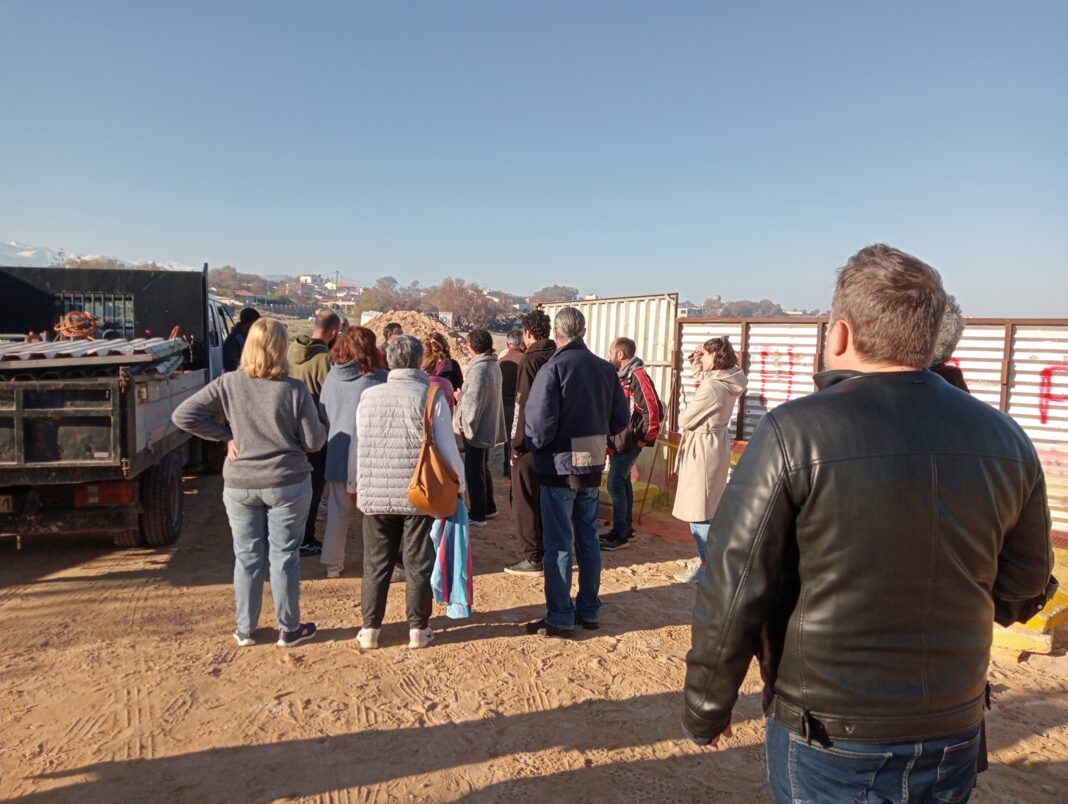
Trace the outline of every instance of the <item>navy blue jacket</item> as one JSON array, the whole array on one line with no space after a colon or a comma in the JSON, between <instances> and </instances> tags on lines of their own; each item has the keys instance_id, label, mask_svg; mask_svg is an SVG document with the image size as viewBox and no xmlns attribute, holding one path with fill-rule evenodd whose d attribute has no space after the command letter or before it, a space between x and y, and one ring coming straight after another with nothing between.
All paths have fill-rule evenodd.
<instances>
[{"instance_id":1,"label":"navy blue jacket","mask_svg":"<svg viewBox=\"0 0 1068 804\"><path fill-rule=\"evenodd\" d=\"M528 449L533 455L535 473L547 476L590 475L602 472L605 466L608 436L622 432L629 423L630 411L616 372L611 364L593 354L580 338L576 338L557 350L536 375L525 408L525 433Z\"/></svg>"}]
</instances>

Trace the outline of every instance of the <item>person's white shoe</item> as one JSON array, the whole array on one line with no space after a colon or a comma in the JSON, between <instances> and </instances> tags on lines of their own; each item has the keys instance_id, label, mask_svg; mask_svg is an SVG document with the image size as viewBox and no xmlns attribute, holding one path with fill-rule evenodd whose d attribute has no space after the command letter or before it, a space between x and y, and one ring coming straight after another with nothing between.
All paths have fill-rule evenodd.
<instances>
[{"instance_id":1,"label":"person's white shoe","mask_svg":"<svg viewBox=\"0 0 1068 804\"><path fill-rule=\"evenodd\" d=\"M410 637L409 648L417 649L426 647L434 638L434 632L429 627L425 629L410 629L409 632Z\"/></svg>"},{"instance_id":2,"label":"person's white shoe","mask_svg":"<svg viewBox=\"0 0 1068 804\"><path fill-rule=\"evenodd\" d=\"M684 570L674 574L674 579L680 582L688 584L695 584L699 582L703 570L700 558L690 560Z\"/></svg>"},{"instance_id":3,"label":"person's white shoe","mask_svg":"<svg viewBox=\"0 0 1068 804\"><path fill-rule=\"evenodd\" d=\"M365 650L376 649L379 641L380 629L361 628L357 635L357 641L360 648Z\"/></svg>"},{"instance_id":4,"label":"person's white shoe","mask_svg":"<svg viewBox=\"0 0 1068 804\"><path fill-rule=\"evenodd\" d=\"M326 578L339 578L344 569L343 562L338 564L330 565L326 565Z\"/></svg>"}]
</instances>

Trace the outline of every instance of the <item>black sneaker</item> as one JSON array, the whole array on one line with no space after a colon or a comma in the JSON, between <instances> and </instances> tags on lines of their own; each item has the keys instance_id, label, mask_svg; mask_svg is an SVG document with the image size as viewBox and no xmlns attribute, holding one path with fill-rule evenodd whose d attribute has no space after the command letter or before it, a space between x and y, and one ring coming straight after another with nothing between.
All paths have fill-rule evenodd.
<instances>
[{"instance_id":1,"label":"black sneaker","mask_svg":"<svg viewBox=\"0 0 1068 804\"><path fill-rule=\"evenodd\" d=\"M544 567L542 562L536 562L525 559L504 568L504 572L508 574L518 575L539 576L544 576Z\"/></svg>"},{"instance_id":2,"label":"black sneaker","mask_svg":"<svg viewBox=\"0 0 1068 804\"><path fill-rule=\"evenodd\" d=\"M573 631L571 630L557 628L549 624L543 619L528 623L525 627L527 633L531 635L536 635L544 637L552 637L570 639L573 635Z\"/></svg>"},{"instance_id":3,"label":"black sneaker","mask_svg":"<svg viewBox=\"0 0 1068 804\"><path fill-rule=\"evenodd\" d=\"M620 536L613 534L600 540L599 544L602 551L611 551L628 548L630 545L630 536Z\"/></svg>"},{"instance_id":4,"label":"black sneaker","mask_svg":"<svg viewBox=\"0 0 1068 804\"><path fill-rule=\"evenodd\" d=\"M315 623L301 623L296 630L288 632L283 630L279 630L279 637L276 644L280 647L293 647L308 641L315 636L317 629Z\"/></svg>"},{"instance_id":5,"label":"black sneaker","mask_svg":"<svg viewBox=\"0 0 1068 804\"><path fill-rule=\"evenodd\" d=\"M300 548L300 557L320 556L322 552L322 545L317 542L315 544L303 545Z\"/></svg>"},{"instance_id":6,"label":"black sneaker","mask_svg":"<svg viewBox=\"0 0 1068 804\"><path fill-rule=\"evenodd\" d=\"M599 622L594 620L589 620L576 616L576 624L586 630L593 631L598 630L600 626Z\"/></svg>"}]
</instances>

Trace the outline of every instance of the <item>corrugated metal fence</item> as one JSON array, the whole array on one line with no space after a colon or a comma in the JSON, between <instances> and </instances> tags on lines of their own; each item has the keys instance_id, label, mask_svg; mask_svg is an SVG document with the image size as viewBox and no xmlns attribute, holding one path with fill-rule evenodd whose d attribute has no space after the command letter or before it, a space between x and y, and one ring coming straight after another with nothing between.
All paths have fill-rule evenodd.
<instances>
[{"instance_id":1,"label":"corrugated metal fence","mask_svg":"<svg viewBox=\"0 0 1068 804\"><path fill-rule=\"evenodd\" d=\"M1063 544L1068 538L1068 319L1055 320L1003 319L970 319L951 362L961 369L973 395L1012 416L1033 439L1045 470L1055 532ZM822 368L822 336L827 320L812 318L784 319L706 319L680 318L676 324L680 372L679 391L672 424L696 388L686 356L708 338L729 335L746 368L750 382L731 426L737 439L747 440L762 416L777 405L814 391L812 375Z\"/></svg>"},{"instance_id":2,"label":"corrugated metal fence","mask_svg":"<svg viewBox=\"0 0 1068 804\"><path fill-rule=\"evenodd\" d=\"M544 304L540 306L552 319L565 305L576 308L585 315L587 331L585 343L596 354L605 358L613 341L618 337L628 337L635 341L638 355L644 361L646 368L666 406L670 409L674 379L678 301L677 293L658 295L595 299Z\"/></svg>"}]
</instances>

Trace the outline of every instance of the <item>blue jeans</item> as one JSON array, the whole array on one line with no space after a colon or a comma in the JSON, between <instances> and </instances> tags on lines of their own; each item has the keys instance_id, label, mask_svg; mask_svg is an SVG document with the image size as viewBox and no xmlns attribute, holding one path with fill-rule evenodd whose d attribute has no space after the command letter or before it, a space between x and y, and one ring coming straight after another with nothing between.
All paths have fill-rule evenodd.
<instances>
[{"instance_id":1,"label":"blue jeans","mask_svg":"<svg viewBox=\"0 0 1068 804\"><path fill-rule=\"evenodd\" d=\"M613 520L612 529L616 535L626 537L632 528L633 503L633 488L631 480L631 472L641 453L641 448L639 447L629 452L611 455L607 483L607 489L613 501Z\"/></svg>"},{"instance_id":2,"label":"blue jeans","mask_svg":"<svg viewBox=\"0 0 1068 804\"><path fill-rule=\"evenodd\" d=\"M601 555L597 532L597 517L599 506L599 488L576 489L541 486L540 495L544 548L544 581L547 611L545 622L554 627L567 630L575 629L576 615L586 621L596 622L601 604L598 596L601 570ZM571 598L571 546L573 540L579 568L579 591L574 605Z\"/></svg>"},{"instance_id":3,"label":"blue jeans","mask_svg":"<svg viewBox=\"0 0 1068 804\"><path fill-rule=\"evenodd\" d=\"M278 627L286 631L296 630L300 623L299 596L300 566L299 548L302 541L312 496L312 479L307 478L300 483L277 488L255 489L224 488L223 499L232 531L235 560L234 577L237 629L239 636L246 637L257 629L262 603L265 565L269 555L271 589Z\"/></svg>"},{"instance_id":4,"label":"blue jeans","mask_svg":"<svg viewBox=\"0 0 1068 804\"><path fill-rule=\"evenodd\" d=\"M699 557L702 563L707 562L707 547L711 521L689 523L690 531L696 543Z\"/></svg>"},{"instance_id":5,"label":"blue jeans","mask_svg":"<svg viewBox=\"0 0 1068 804\"><path fill-rule=\"evenodd\" d=\"M964 802L969 799L976 778L980 739L978 726L966 733L948 737L900 743L870 744L843 742L827 747L815 742L810 745L798 734L787 729L773 719L768 719L766 734L768 785L774 801L778 804L789 802L929 802L933 801Z\"/></svg>"}]
</instances>

